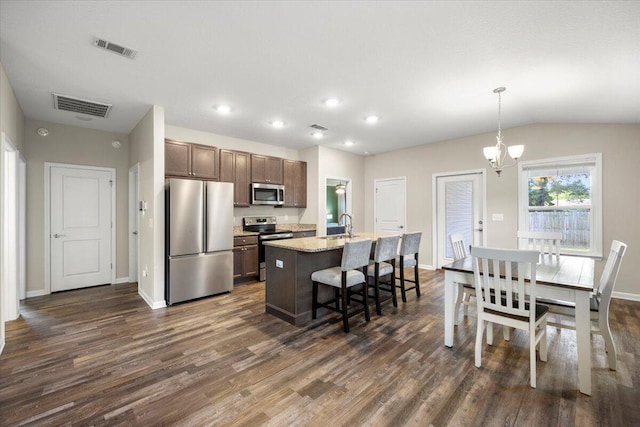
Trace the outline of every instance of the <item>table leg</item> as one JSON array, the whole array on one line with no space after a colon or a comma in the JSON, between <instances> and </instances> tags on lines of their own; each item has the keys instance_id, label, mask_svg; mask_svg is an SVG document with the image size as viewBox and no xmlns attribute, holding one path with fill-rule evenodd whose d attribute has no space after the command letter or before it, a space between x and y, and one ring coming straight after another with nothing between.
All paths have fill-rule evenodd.
<instances>
[{"instance_id":1,"label":"table leg","mask_svg":"<svg viewBox=\"0 0 640 427\"><path fill-rule=\"evenodd\" d=\"M445 295L444 308L444 325L445 329L444 338L444 345L448 347L453 347L454 317L454 311L458 288L457 284L454 281L454 273L447 270L445 270L445 287L444 291Z\"/></svg>"},{"instance_id":2,"label":"table leg","mask_svg":"<svg viewBox=\"0 0 640 427\"><path fill-rule=\"evenodd\" d=\"M590 331L589 292L582 292L576 291L575 298L576 305L575 310L576 332L578 360L578 383L580 392L587 395L591 395L591 356Z\"/></svg>"}]
</instances>

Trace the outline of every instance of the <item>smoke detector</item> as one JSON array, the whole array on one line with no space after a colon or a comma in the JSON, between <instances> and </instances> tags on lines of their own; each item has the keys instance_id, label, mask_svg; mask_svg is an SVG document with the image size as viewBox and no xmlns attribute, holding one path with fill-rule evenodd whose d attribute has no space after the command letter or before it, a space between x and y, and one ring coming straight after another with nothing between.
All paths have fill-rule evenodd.
<instances>
[{"instance_id":1,"label":"smoke detector","mask_svg":"<svg viewBox=\"0 0 640 427\"><path fill-rule=\"evenodd\" d=\"M87 115L105 118L108 116L112 105L84 99L53 93L52 92L54 103L54 109L62 110Z\"/></svg>"},{"instance_id":2,"label":"smoke detector","mask_svg":"<svg viewBox=\"0 0 640 427\"><path fill-rule=\"evenodd\" d=\"M126 57L133 60L137 53L135 50L125 47L119 45L100 38L95 38L93 44L97 47L117 54Z\"/></svg>"}]
</instances>

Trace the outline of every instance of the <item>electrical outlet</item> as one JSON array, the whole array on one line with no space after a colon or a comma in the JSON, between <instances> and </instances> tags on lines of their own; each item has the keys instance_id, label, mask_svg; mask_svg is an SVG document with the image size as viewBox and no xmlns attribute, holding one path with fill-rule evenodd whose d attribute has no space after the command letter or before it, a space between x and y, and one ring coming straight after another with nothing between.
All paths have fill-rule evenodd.
<instances>
[{"instance_id":1,"label":"electrical outlet","mask_svg":"<svg viewBox=\"0 0 640 427\"><path fill-rule=\"evenodd\" d=\"M279 268L283 268L284 264L282 260L276 260L276 267Z\"/></svg>"},{"instance_id":2,"label":"electrical outlet","mask_svg":"<svg viewBox=\"0 0 640 427\"><path fill-rule=\"evenodd\" d=\"M148 272L146 267L145 267L142 272L142 276L145 277L149 276L148 275Z\"/></svg>"}]
</instances>

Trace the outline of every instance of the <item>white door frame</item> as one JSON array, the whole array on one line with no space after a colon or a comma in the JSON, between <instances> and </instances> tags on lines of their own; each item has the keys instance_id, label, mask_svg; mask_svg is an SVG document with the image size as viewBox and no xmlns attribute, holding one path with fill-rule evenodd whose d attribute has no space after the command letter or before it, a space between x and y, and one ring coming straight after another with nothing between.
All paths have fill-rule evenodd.
<instances>
[{"instance_id":1,"label":"white door frame","mask_svg":"<svg viewBox=\"0 0 640 427\"><path fill-rule=\"evenodd\" d=\"M487 204L486 200L487 196L486 185L486 169L474 169L461 171L438 173L432 174L432 250L433 257L432 264L435 269L438 265L438 227L437 204L437 178L463 175L476 174L481 174L481 183L483 188L482 201L483 230L482 237L482 245L486 247L487 241Z\"/></svg>"},{"instance_id":2,"label":"white door frame","mask_svg":"<svg viewBox=\"0 0 640 427\"><path fill-rule=\"evenodd\" d=\"M18 273L19 299L23 301L26 297L26 212L26 159L19 152L18 165L18 178L19 182L18 195L18 240L19 244L18 261Z\"/></svg>"},{"instance_id":3,"label":"white door frame","mask_svg":"<svg viewBox=\"0 0 640 427\"><path fill-rule=\"evenodd\" d=\"M374 179L373 185L374 201L373 211L374 216L373 220L374 224L374 232L377 233L377 217L378 219L377 210L377 194L376 190L378 183L383 182L389 181L402 180L404 189L405 199L404 213L403 224L403 233L407 232L407 205L406 201L407 191L407 176L400 176L398 177L393 177L378 179Z\"/></svg>"},{"instance_id":4,"label":"white door frame","mask_svg":"<svg viewBox=\"0 0 640 427\"><path fill-rule=\"evenodd\" d=\"M20 238L25 235L21 231L25 221L21 216L20 201L22 196L21 167L24 159L7 134L2 131L0 146L2 153L0 157L3 176L0 194L2 201L2 209L0 227L2 227L2 257L1 266L2 282L1 297L3 306L0 312L2 322L17 319L19 315L19 309L20 289L23 284L21 280L24 276L22 269L22 260L20 254L23 253L24 241ZM4 338L4 331L1 336Z\"/></svg>"},{"instance_id":5,"label":"white door frame","mask_svg":"<svg viewBox=\"0 0 640 427\"><path fill-rule=\"evenodd\" d=\"M129 169L129 225L128 229L129 233L129 276L128 278L129 282L135 282L140 283L140 273L139 262L140 258L139 243L140 236L139 223L139 210L138 206L139 194L139 163L137 163ZM138 233L136 237L133 233L134 231Z\"/></svg>"},{"instance_id":6,"label":"white door frame","mask_svg":"<svg viewBox=\"0 0 640 427\"><path fill-rule=\"evenodd\" d=\"M345 177L339 177L331 175L326 175L324 179L320 196L321 198L319 205L319 210L322 214L322 220L317 222L320 227L317 227L316 234L318 236L325 236L327 231L326 220L326 212L327 206L326 202L327 196L327 185L329 180L335 180L343 182L345 184L346 204L346 213L352 216L353 211L352 194L352 179Z\"/></svg>"},{"instance_id":7,"label":"white door frame","mask_svg":"<svg viewBox=\"0 0 640 427\"><path fill-rule=\"evenodd\" d=\"M45 252L45 269L44 273L45 287L45 294L51 294L51 276L50 243L50 222L51 218L50 205L50 184L51 168L56 167L95 170L96 171L106 171L111 173L110 179L113 181L111 195L111 221L113 225L111 229L111 262L113 266L111 270L111 284L116 283L116 273L117 269L116 260L116 232L117 228L116 215L116 190L117 186L116 179L116 169L108 167L99 167L86 165L66 164L60 163L44 162L44 199L45 197L44 209L45 231L44 229Z\"/></svg>"}]
</instances>

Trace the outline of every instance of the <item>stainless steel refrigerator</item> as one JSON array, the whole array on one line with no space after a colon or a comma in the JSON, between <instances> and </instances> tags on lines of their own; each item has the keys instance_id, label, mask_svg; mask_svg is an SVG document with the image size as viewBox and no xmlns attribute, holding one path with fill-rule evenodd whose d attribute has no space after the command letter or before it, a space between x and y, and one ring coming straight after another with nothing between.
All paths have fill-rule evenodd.
<instances>
[{"instance_id":1,"label":"stainless steel refrigerator","mask_svg":"<svg viewBox=\"0 0 640 427\"><path fill-rule=\"evenodd\" d=\"M183 301L231 291L233 287L233 184L229 183L180 179L167 179L166 184L166 232L165 237L166 255L166 275L165 298L168 305Z\"/></svg>"}]
</instances>

